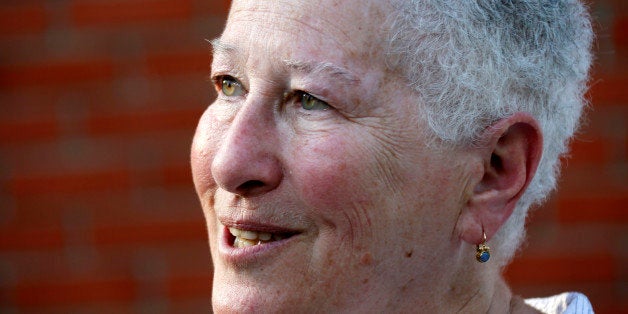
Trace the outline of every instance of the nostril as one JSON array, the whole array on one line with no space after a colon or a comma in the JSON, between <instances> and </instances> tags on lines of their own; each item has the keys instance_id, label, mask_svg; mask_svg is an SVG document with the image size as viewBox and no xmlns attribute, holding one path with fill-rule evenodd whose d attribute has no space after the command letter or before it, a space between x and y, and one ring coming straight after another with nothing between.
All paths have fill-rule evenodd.
<instances>
[{"instance_id":1,"label":"nostril","mask_svg":"<svg viewBox=\"0 0 628 314\"><path fill-rule=\"evenodd\" d=\"M256 180L249 180L242 184L237 188L237 191L241 194L248 194L253 192L257 189L265 186L265 185L262 181Z\"/></svg>"}]
</instances>

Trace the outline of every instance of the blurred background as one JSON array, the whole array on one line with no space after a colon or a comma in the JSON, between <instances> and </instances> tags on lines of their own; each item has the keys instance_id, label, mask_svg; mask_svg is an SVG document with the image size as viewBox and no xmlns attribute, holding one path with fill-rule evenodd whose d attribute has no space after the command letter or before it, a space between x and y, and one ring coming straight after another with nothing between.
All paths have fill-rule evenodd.
<instances>
[{"instance_id":1,"label":"blurred background","mask_svg":"<svg viewBox=\"0 0 628 314\"><path fill-rule=\"evenodd\" d=\"M189 148L197 119L214 96L208 79L211 57L207 41L219 35L229 6L228 0L2 0L0 7L0 313L201 313L210 311L211 265L202 213L195 196L188 161ZM564 291L581 291L589 296L597 313L628 313L628 68L628 0L598 0L590 3L597 33L595 70L590 95L593 107L565 165L559 189L545 206L534 212L529 223L529 241L506 275L514 290L525 297L547 296Z\"/></svg>"}]
</instances>

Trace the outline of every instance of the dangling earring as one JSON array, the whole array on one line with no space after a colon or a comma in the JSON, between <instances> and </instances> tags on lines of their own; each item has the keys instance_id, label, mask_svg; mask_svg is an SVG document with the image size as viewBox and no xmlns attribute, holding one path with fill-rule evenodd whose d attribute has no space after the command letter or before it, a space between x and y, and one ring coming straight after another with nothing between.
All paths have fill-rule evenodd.
<instances>
[{"instance_id":1,"label":"dangling earring","mask_svg":"<svg viewBox=\"0 0 628 314\"><path fill-rule=\"evenodd\" d=\"M489 260L490 256L490 249L488 245L486 245L486 235L484 231L483 232L483 241L482 243L477 245L476 252L476 258L478 262L483 263L487 262Z\"/></svg>"}]
</instances>

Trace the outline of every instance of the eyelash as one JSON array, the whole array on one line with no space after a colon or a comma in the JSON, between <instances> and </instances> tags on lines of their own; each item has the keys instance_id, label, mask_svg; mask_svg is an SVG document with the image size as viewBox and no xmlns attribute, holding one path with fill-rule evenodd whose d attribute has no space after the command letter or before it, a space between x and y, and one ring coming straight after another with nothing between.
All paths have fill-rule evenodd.
<instances>
[{"instance_id":1,"label":"eyelash","mask_svg":"<svg viewBox=\"0 0 628 314\"><path fill-rule=\"evenodd\" d=\"M288 93L284 94L283 103L293 102L294 103L300 103L300 109L307 111L326 111L332 108L328 103L313 95L307 92L299 90L295 90ZM239 80L229 75L221 75L213 78L212 80L218 93L227 97L234 97L246 94L247 92ZM241 90L238 95L226 95L225 90L225 81L229 80L235 87ZM310 104L310 109L304 108Z\"/></svg>"},{"instance_id":2,"label":"eyelash","mask_svg":"<svg viewBox=\"0 0 628 314\"><path fill-rule=\"evenodd\" d=\"M223 86L225 80L228 80L233 82L242 89L242 93L246 95L247 92L241 82L237 79L229 75L220 75L212 78L213 83L216 90L218 94L220 94L224 95L224 91ZM224 96L231 97L230 95L226 95Z\"/></svg>"},{"instance_id":3,"label":"eyelash","mask_svg":"<svg viewBox=\"0 0 628 314\"><path fill-rule=\"evenodd\" d=\"M315 111L314 107L317 107L316 111L326 111L332 108L328 103L313 95L309 93L302 91L298 91L293 92L293 101L298 103L299 101L303 110L310 111ZM312 105L312 108L308 109L304 108L309 105ZM314 104L310 103L305 103L309 101L310 102L314 102Z\"/></svg>"}]
</instances>

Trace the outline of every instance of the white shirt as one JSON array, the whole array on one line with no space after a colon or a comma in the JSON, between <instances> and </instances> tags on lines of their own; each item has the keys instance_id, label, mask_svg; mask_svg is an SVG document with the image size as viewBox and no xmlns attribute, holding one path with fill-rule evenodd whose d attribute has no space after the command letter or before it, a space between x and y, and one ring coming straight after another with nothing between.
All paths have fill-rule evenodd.
<instances>
[{"instance_id":1,"label":"white shirt","mask_svg":"<svg viewBox=\"0 0 628 314\"><path fill-rule=\"evenodd\" d=\"M590 301L583 294L575 292L566 292L561 294L544 298L534 298L525 300L526 304L530 305L543 313L550 314L594 314Z\"/></svg>"}]
</instances>

